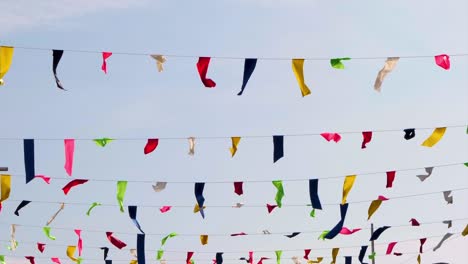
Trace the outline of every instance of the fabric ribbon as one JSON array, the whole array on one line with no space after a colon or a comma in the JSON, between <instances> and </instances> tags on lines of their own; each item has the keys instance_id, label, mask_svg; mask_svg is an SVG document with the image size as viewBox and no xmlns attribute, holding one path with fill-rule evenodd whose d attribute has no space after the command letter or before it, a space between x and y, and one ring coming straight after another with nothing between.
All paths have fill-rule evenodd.
<instances>
[{"instance_id":1,"label":"fabric ribbon","mask_svg":"<svg viewBox=\"0 0 468 264\"><path fill-rule=\"evenodd\" d=\"M101 68L106 75L107 73L107 60L112 54L112 52L102 52L102 58L103 60Z\"/></svg>"},{"instance_id":2,"label":"fabric ribbon","mask_svg":"<svg viewBox=\"0 0 468 264\"><path fill-rule=\"evenodd\" d=\"M386 61L384 67L379 71L374 84L374 90L377 90L375 91L380 92L383 81L388 74L395 68L397 63L399 59L399 57L388 57Z\"/></svg>"},{"instance_id":3,"label":"fabric ribbon","mask_svg":"<svg viewBox=\"0 0 468 264\"><path fill-rule=\"evenodd\" d=\"M347 57L343 58L334 58L330 60L330 63L333 68L338 69L345 69L345 66L342 61L349 60L351 60L351 58Z\"/></svg>"},{"instance_id":4,"label":"fabric ribbon","mask_svg":"<svg viewBox=\"0 0 468 264\"><path fill-rule=\"evenodd\" d=\"M13 47L0 46L0 86L4 85L4 80L2 79L6 74L9 70L13 59L14 49Z\"/></svg>"},{"instance_id":5,"label":"fabric ribbon","mask_svg":"<svg viewBox=\"0 0 468 264\"><path fill-rule=\"evenodd\" d=\"M274 148L273 155L273 160L275 164L279 159L283 158L284 154L284 136L282 135L274 135L273 138L273 144Z\"/></svg>"},{"instance_id":6,"label":"fabric ribbon","mask_svg":"<svg viewBox=\"0 0 468 264\"><path fill-rule=\"evenodd\" d=\"M24 139L23 144L24 154L25 174L26 179L26 183L28 183L34 179L35 175L35 162L34 139Z\"/></svg>"},{"instance_id":7,"label":"fabric ribbon","mask_svg":"<svg viewBox=\"0 0 468 264\"><path fill-rule=\"evenodd\" d=\"M147 143L144 148L144 154L146 155L154 151L157 147L159 143L159 139L155 138L151 139L149 139L148 138Z\"/></svg>"},{"instance_id":8,"label":"fabric ribbon","mask_svg":"<svg viewBox=\"0 0 468 264\"><path fill-rule=\"evenodd\" d=\"M199 59L196 65L201 80L205 87L210 88L212 88L216 87L216 83L211 79L207 78L207 73L210 61L210 57L199 57Z\"/></svg>"},{"instance_id":9,"label":"fabric ribbon","mask_svg":"<svg viewBox=\"0 0 468 264\"><path fill-rule=\"evenodd\" d=\"M386 188L391 188L393 187L393 183L396 175L395 176L396 172L397 171L390 171L386 172L387 179Z\"/></svg>"},{"instance_id":10,"label":"fabric ribbon","mask_svg":"<svg viewBox=\"0 0 468 264\"><path fill-rule=\"evenodd\" d=\"M199 182L194 184L196 185L195 186L194 191L196 200L199 207L200 215L201 213L202 218L205 218L204 209L204 205L205 199L203 195L204 187L205 187L205 183Z\"/></svg>"},{"instance_id":11,"label":"fabric ribbon","mask_svg":"<svg viewBox=\"0 0 468 264\"><path fill-rule=\"evenodd\" d=\"M257 63L257 59L253 58L246 58L244 63L244 67L243 80L241 90L237 95L239 96L243 94L245 88L251 76L255 69Z\"/></svg>"},{"instance_id":12,"label":"fabric ribbon","mask_svg":"<svg viewBox=\"0 0 468 264\"><path fill-rule=\"evenodd\" d=\"M204 245L208 244L208 237L209 239L208 235L200 235L200 241L202 245Z\"/></svg>"},{"instance_id":13,"label":"fabric ribbon","mask_svg":"<svg viewBox=\"0 0 468 264\"><path fill-rule=\"evenodd\" d=\"M242 137L231 137L232 144L232 148L231 146L230 150L232 157L234 157L237 151L237 147L240 142L241 138Z\"/></svg>"},{"instance_id":14,"label":"fabric ribbon","mask_svg":"<svg viewBox=\"0 0 468 264\"><path fill-rule=\"evenodd\" d=\"M243 182L234 182L234 192L239 196L243 195Z\"/></svg>"},{"instance_id":15,"label":"fabric ribbon","mask_svg":"<svg viewBox=\"0 0 468 264\"><path fill-rule=\"evenodd\" d=\"M69 176L72 176L73 164L74 157L75 141L74 139L66 139L64 140L65 156L65 163L64 168L66 172Z\"/></svg>"},{"instance_id":16,"label":"fabric ribbon","mask_svg":"<svg viewBox=\"0 0 468 264\"><path fill-rule=\"evenodd\" d=\"M111 243L113 245L119 249L126 247L126 243L125 243L118 239L113 236L113 232L106 232L106 236L107 238Z\"/></svg>"},{"instance_id":17,"label":"fabric ribbon","mask_svg":"<svg viewBox=\"0 0 468 264\"><path fill-rule=\"evenodd\" d=\"M405 134L404 136L405 140L409 140L415 137L415 129L413 128L409 129L404 129Z\"/></svg>"},{"instance_id":18,"label":"fabric ribbon","mask_svg":"<svg viewBox=\"0 0 468 264\"><path fill-rule=\"evenodd\" d=\"M137 234L137 256L138 264L145 264L146 257L145 256L145 234Z\"/></svg>"},{"instance_id":19,"label":"fabric ribbon","mask_svg":"<svg viewBox=\"0 0 468 264\"><path fill-rule=\"evenodd\" d=\"M37 243L37 248L42 254L44 252L45 248L46 245L42 243Z\"/></svg>"},{"instance_id":20,"label":"fabric ribbon","mask_svg":"<svg viewBox=\"0 0 468 264\"><path fill-rule=\"evenodd\" d=\"M82 254L83 242L81 236L81 230L77 229L74 230L75 233L78 237L77 247L78 249L78 256L81 256Z\"/></svg>"},{"instance_id":21,"label":"fabric ribbon","mask_svg":"<svg viewBox=\"0 0 468 264\"><path fill-rule=\"evenodd\" d=\"M322 210L322 206L319 198L318 191L318 179L310 179L309 182L309 194L313 210L317 209Z\"/></svg>"},{"instance_id":22,"label":"fabric ribbon","mask_svg":"<svg viewBox=\"0 0 468 264\"><path fill-rule=\"evenodd\" d=\"M189 150L188 154L192 156L195 154L195 139L194 137L190 137L188 138L189 144Z\"/></svg>"},{"instance_id":23,"label":"fabric ribbon","mask_svg":"<svg viewBox=\"0 0 468 264\"><path fill-rule=\"evenodd\" d=\"M118 181L117 184L117 193L116 197L120 208L120 210L123 214L124 210L124 203L123 205L126 190L127 186L127 181Z\"/></svg>"},{"instance_id":24,"label":"fabric ribbon","mask_svg":"<svg viewBox=\"0 0 468 264\"><path fill-rule=\"evenodd\" d=\"M86 214L88 216L90 216L91 212L95 207L103 205L102 204L97 202L93 202L91 206L89 208Z\"/></svg>"},{"instance_id":25,"label":"fabric ribbon","mask_svg":"<svg viewBox=\"0 0 468 264\"><path fill-rule=\"evenodd\" d=\"M52 66L54 76L55 78L56 84L59 89L65 90L59 79L57 75L57 68L60 61L63 55L64 51L62 50L53 50L53 68Z\"/></svg>"},{"instance_id":26,"label":"fabric ribbon","mask_svg":"<svg viewBox=\"0 0 468 264\"><path fill-rule=\"evenodd\" d=\"M45 227L43 227L43 231L46 236L51 240L56 240L56 237L51 235L50 233L51 229L51 227L47 226Z\"/></svg>"},{"instance_id":27,"label":"fabric ribbon","mask_svg":"<svg viewBox=\"0 0 468 264\"><path fill-rule=\"evenodd\" d=\"M48 226L52 223L61 211L64 210L65 206L65 203L61 203L60 207L59 208L52 216L46 224Z\"/></svg>"},{"instance_id":28,"label":"fabric ribbon","mask_svg":"<svg viewBox=\"0 0 468 264\"><path fill-rule=\"evenodd\" d=\"M93 139L93 140L96 144L97 145L101 147L105 147L106 145L112 141L114 140L110 138L107 138L103 137L105 138Z\"/></svg>"},{"instance_id":29,"label":"fabric ribbon","mask_svg":"<svg viewBox=\"0 0 468 264\"><path fill-rule=\"evenodd\" d=\"M341 218L339 222L330 230L324 238L327 239L332 239L338 235L342 229L343 227L347 212L349 203L344 203L346 204L340 204L340 212Z\"/></svg>"},{"instance_id":30,"label":"fabric ribbon","mask_svg":"<svg viewBox=\"0 0 468 264\"><path fill-rule=\"evenodd\" d=\"M135 225L139 230L142 234L146 233L142 230L140 225L137 219L136 220L137 214L137 206L128 206L128 210L130 219L132 220Z\"/></svg>"},{"instance_id":31,"label":"fabric ribbon","mask_svg":"<svg viewBox=\"0 0 468 264\"><path fill-rule=\"evenodd\" d=\"M442 55L437 55L433 58L435 58L435 63L442 68L446 70L449 70L450 68L450 59L449 55L445 54L440 54Z\"/></svg>"},{"instance_id":32,"label":"fabric ribbon","mask_svg":"<svg viewBox=\"0 0 468 264\"><path fill-rule=\"evenodd\" d=\"M64 186L62 189L65 195L69 194L68 193L73 187L84 184L85 183L89 181L85 179L74 179Z\"/></svg>"},{"instance_id":33,"label":"fabric ribbon","mask_svg":"<svg viewBox=\"0 0 468 264\"><path fill-rule=\"evenodd\" d=\"M152 186L154 191L156 192L160 192L164 190L166 188L167 184L167 182L157 182L156 185L154 185Z\"/></svg>"},{"instance_id":34,"label":"fabric ribbon","mask_svg":"<svg viewBox=\"0 0 468 264\"><path fill-rule=\"evenodd\" d=\"M320 134L323 138L329 142L333 140L336 144L337 143L340 141L342 137L337 133L331 133L325 132L327 133L322 133Z\"/></svg>"},{"instance_id":35,"label":"fabric ribbon","mask_svg":"<svg viewBox=\"0 0 468 264\"><path fill-rule=\"evenodd\" d=\"M429 147L433 147L435 145L441 140L444 135L446 131L446 127L441 127L434 129L434 130L430 136L423 142L421 146Z\"/></svg>"},{"instance_id":36,"label":"fabric ribbon","mask_svg":"<svg viewBox=\"0 0 468 264\"><path fill-rule=\"evenodd\" d=\"M390 228L390 226L382 226L384 227L380 227L372 233L370 240L371 241L377 240L383 232Z\"/></svg>"},{"instance_id":37,"label":"fabric ribbon","mask_svg":"<svg viewBox=\"0 0 468 264\"><path fill-rule=\"evenodd\" d=\"M374 213L378 210L382 203L384 201L388 200L388 199L382 196L379 196L378 199L372 201L368 209L368 221L371 218Z\"/></svg>"},{"instance_id":38,"label":"fabric ribbon","mask_svg":"<svg viewBox=\"0 0 468 264\"><path fill-rule=\"evenodd\" d=\"M277 191L275 198L275 200L277 204L277 205L280 209L282 206L282 200L284 196L284 192L282 180L274 180L276 181L272 181L273 185L276 187Z\"/></svg>"},{"instance_id":39,"label":"fabric ribbon","mask_svg":"<svg viewBox=\"0 0 468 264\"><path fill-rule=\"evenodd\" d=\"M164 69L163 65L166 61L166 58L162 55L157 54L154 54L150 55L152 58L156 60L156 64L157 66L158 72L162 72Z\"/></svg>"},{"instance_id":40,"label":"fabric ribbon","mask_svg":"<svg viewBox=\"0 0 468 264\"><path fill-rule=\"evenodd\" d=\"M453 196L451 196L451 191L444 191L443 194L444 198L448 205L449 204L453 204Z\"/></svg>"},{"instance_id":41,"label":"fabric ribbon","mask_svg":"<svg viewBox=\"0 0 468 264\"><path fill-rule=\"evenodd\" d=\"M434 167L426 167L425 170L427 174L425 175L416 175L416 177L418 177L421 182L425 181L427 178L431 176L433 171Z\"/></svg>"},{"instance_id":42,"label":"fabric ribbon","mask_svg":"<svg viewBox=\"0 0 468 264\"><path fill-rule=\"evenodd\" d=\"M304 64L304 59L292 59L292 68L295 75L301 91L302 96L304 97L310 94L311 93L309 89L305 83L304 76L303 66Z\"/></svg>"},{"instance_id":43,"label":"fabric ribbon","mask_svg":"<svg viewBox=\"0 0 468 264\"><path fill-rule=\"evenodd\" d=\"M344 181L343 188L342 200L341 204L345 204L347 200L347 197L354 184L356 177L356 175L348 175L350 176L346 176Z\"/></svg>"},{"instance_id":44,"label":"fabric ribbon","mask_svg":"<svg viewBox=\"0 0 468 264\"><path fill-rule=\"evenodd\" d=\"M363 132L362 133L363 137L362 146L361 144L361 149L365 149L366 148L368 143L372 140L372 131L365 131Z\"/></svg>"},{"instance_id":45,"label":"fabric ribbon","mask_svg":"<svg viewBox=\"0 0 468 264\"><path fill-rule=\"evenodd\" d=\"M441 240L433 249L434 252L438 250L446 240L450 238L453 234L451 233L446 233Z\"/></svg>"}]
</instances>

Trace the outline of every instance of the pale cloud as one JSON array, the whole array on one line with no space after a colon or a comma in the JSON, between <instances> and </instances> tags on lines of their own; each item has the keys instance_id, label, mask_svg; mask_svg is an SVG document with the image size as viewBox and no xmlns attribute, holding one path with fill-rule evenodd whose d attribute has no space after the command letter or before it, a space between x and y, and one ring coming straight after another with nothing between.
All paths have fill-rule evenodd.
<instances>
[{"instance_id":1,"label":"pale cloud","mask_svg":"<svg viewBox=\"0 0 468 264\"><path fill-rule=\"evenodd\" d=\"M0 34L9 32L13 30L26 29L51 24L64 19L88 14L103 11L107 9L120 9L131 8L141 6L149 2L149 0L37 0L2 0L0 3L1 16L0 14Z\"/></svg>"}]
</instances>

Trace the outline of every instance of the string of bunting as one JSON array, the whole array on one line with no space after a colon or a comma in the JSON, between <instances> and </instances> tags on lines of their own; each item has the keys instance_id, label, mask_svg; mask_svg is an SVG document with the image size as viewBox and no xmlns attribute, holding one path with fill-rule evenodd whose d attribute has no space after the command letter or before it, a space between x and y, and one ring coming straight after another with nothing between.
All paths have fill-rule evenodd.
<instances>
[{"instance_id":1,"label":"string of bunting","mask_svg":"<svg viewBox=\"0 0 468 264\"><path fill-rule=\"evenodd\" d=\"M103 52L87 50L66 50L68 52L95 53L101 54L102 58L101 70L106 74L108 73L108 61L113 54L126 55L142 55L150 57L156 61L156 65L159 72L164 71L164 65L167 61L167 57L198 57L198 61L196 64L196 68L199 74L201 81L206 88L212 88L216 87L216 82L207 76L211 58L222 59L245 59L243 78L241 88L237 95L241 96L244 92L248 82L252 75L259 59L268 60L291 60L293 72L297 80L302 96L304 97L312 93L305 82L304 69L304 64L305 60L329 60L330 66L336 69L341 70L345 69L344 61L351 61L350 57L332 58L272 58L247 58L225 57L204 57L181 55L171 55L153 54L131 53ZM383 81L390 72L394 70L398 61L402 58L408 59L433 57L436 65L445 70L449 70L451 66L450 57L461 57L468 56L468 54L453 54L451 55L443 54L428 56L429 55L418 56L382 57L358 57L352 58L353 60L372 59L386 59L384 65L377 75L374 85L374 90L380 92ZM13 60L13 56L15 47L9 46L0 46L0 85L4 85L3 77L9 70ZM60 49L52 49L52 71L57 87L62 90L66 90L58 76L57 69L65 50ZM37 50L51 50L51 49L36 48L30 47L16 47L16 49Z\"/></svg>"}]
</instances>

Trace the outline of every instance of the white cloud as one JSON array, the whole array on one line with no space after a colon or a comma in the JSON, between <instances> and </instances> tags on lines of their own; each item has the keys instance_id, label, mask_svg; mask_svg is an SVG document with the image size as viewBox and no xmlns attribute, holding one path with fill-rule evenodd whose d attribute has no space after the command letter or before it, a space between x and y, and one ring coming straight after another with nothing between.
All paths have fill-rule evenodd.
<instances>
[{"instance_id":1,"label":"white cloud","mask_svg":"<svg viewBox=\"0 0 468 264\"><path fill-rule=\"evenodd\" d=\"M5 33L14 30L40 26L56 22L62 19L84 15L108 9L120 9L136 7L149 2L148 0L41 0L37 1L31 0L2 0L0 3L1 16L0 14L0 33Z\"/></svg>"}]
</instances>

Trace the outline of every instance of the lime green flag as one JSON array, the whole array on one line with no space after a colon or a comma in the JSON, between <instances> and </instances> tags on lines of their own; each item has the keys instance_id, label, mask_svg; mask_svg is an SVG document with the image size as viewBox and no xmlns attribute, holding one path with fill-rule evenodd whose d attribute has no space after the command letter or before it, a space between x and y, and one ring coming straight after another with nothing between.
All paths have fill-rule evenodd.
<instances>
[{"instance_id":1,"label":"lime green flag","mask_svg":"<svg viewBox=\"0 0 468 264\"><path fill-rule=\"evenodd\" d=\"M170 238L172 238L178 235L177 233L173 232L171 233L165 237L161 240L161 247L165 245L166 241Z\"/></svg>"},{"instance_id":2,"label":"lime green flag","mask_svg":"<svg viewBox=\"0 0 468 264\"><path fill-rule=\"evenodd\" d=\"M280 250L276 251L275 250L276 256L277 264L280 264L281 260L282 251Z\"/></svg>"},{"instance_id":3,"label":"lime green flag","mask_svg":"<svg viewBox=\"0 0 468 264\"><path fill-rule=\"evenodd\" d=\"M120 211L123 212L124 212L124 207L123 202L127 186L127 181L118 181L117 184L117 199L120 207Z\"/></svg>"},{"instance_id":4,"label":"lime green flag","mask_svg":"<svg viewBox=\"0 0 468 264\"><path fill-rule=\"evenodd\" d=\"M341 62L344 60L351 60L351 58L346 57L344 58L334 58L330 60L330 63L333 68L338 69L345 69L345 67L343 63Z\"/></svg>"},{"instance_id":5,"label":"lime green flag","mask_svg":"<svg viewBox=\"0 0 468 264\"><path fill-rule=\"evenodd\" d=\"M161 249L157 251L157 260L161 260L164 254L164 250Z\"/></svg>"},{"instance_id":6,"label":"lime green flag","mask_svg":"<svg viewBox=\"0 0 468 264\"><path fill-rule=\"evenodd\" d=\"M56 240L56 237L55 237L50 234L51 228L52 227L46 226L44 228L43 226L43 231L46 236L50 239L52 240Z\"/></svg>"},{"instance_id":7,"label":"lime green flag","mask_svg":"<svg viewBox=\"0 0 468 264\"><path fill-rule=\"evenodd\" d=\"M315 218L315 212L316 214L315 208L313 209L312 210L310 214L311 217Z\"/></svg>"},{"instance_id":8,"label":"lime green flag","mask_svg":"<svg viewBox=\"0 0 468 264\"><path fill-rule=\"evenodd\" d=\"M326 230L322 232L318 239L318 240L322 239L320 240L325 240L325 236L331 231L328 230Z\"/></svg>"},{"instance_id":9,"label":"lime green flag","mask_svg":"<svg viewBox=\"0 0 468 264\"><path fill-rule=\"evenodd\" d=\"M0 264L6 264L5 260L5 256L4 255L0 255Z\"/></svg>"},{"instance_id":10,"label":"lime green flag","mask_svg":"<svg viewBox=\"0 0 468 264\"><path fill-rule=\"evenodd\" d=\"M92 140L99 146L104 147L110 142L114 140L110 138L102 138L100 139L96 139Z\"/></svg>"},{"instance_id":11,"label":"lime green flag","mask_svg":"<svg viewBox=\"0 0 468 264\"><path fill-rule=\"evenodd\" d=\"M281 208L282 206L282 200L284 196L284 192L283 185L281 180L277 180L272 182L273 184L277 189L277 193L275 197L276 202L278 207Z\"/></svg>"},{"instance_id":12,"label":"lime green flag","mask_svg":"<svg viewBox=\"0 0 468 264\"><path fill-rule=\"evenodd\" d=\"M97 206L101 206L102 204L97 202L93 202L89 209L88 210L86 214L88 216L90 216L90 214L92 210L93 209Z\"/></svg>"}]
</instances>

